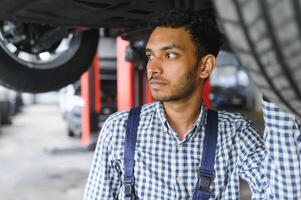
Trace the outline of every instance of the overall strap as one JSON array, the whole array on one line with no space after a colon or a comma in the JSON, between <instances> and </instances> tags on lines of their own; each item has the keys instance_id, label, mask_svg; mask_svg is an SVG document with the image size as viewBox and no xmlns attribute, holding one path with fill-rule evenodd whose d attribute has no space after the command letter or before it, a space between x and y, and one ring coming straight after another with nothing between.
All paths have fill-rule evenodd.
<instances>
[{"instance_id":1,"label":"overall strap","mask_svg":"<svg viewBox=\"0 0 301 200\"><path fill-rule=\"evenodd\" d=\"M135 107L130 110L127 123L125 140L124 151L124 184L125 200L135 200L134 187L135 182L134 177L134 162L135 148L137 136L138 127L139 123L141 107Z\"/></svg>"},{"instance_id":2,"label":"overall strap","mask_svg":"<svg viewBox=\"0 0 301 200\"><path fill-rule=\"evenodd\" d=\"M193 200L207 200L209 199L211 195L210 186L213 180L214 176L214 170L215 154L217 141L218 123L218 115L217 111L212 110L208 109L207 116L207 121L205 129L205 136L203 144L203 148L201 164L199 168L198 175L198 180L193 197Z\"/></svg>"}]
</instances>

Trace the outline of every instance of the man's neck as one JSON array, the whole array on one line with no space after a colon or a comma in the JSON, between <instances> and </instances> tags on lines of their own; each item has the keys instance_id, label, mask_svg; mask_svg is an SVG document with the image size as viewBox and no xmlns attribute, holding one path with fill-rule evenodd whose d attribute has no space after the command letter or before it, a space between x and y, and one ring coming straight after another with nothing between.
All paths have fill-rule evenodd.
<instances>
[{"instance_id":1,"label":"man's neck","mask_svg":"<svg viewBox=\"0 0 301 200\"><path fill-rule=\"evenodd\" d=\"M163 102L164 109L165 111L166 117L170 125L177 133L180 139L183 140L186 133L191 129L198 117L200 112L201 98L197 98L199 99L190 99L186 101L176 102Z\"/></svg>"}]
</instances>

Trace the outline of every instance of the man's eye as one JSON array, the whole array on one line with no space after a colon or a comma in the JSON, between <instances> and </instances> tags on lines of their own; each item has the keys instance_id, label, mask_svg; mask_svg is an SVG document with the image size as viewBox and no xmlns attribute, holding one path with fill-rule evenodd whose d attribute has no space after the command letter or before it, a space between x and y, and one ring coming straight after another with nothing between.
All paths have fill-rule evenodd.
<instances>
[{"instance_id":1,"label":"man's eye","mask_svg":"<svg viewBox=\"0 0 301 200\"><path fill-rule=\"evenodd\" d=\"M146 55L148 60L152 60L154 56L152 55Z\"/></svg>"},{"instance_id":2,"label":"man's eye","mask_svg":"<svg viewBox=\"0 0 301 200\"><path fill-rule=\"evenodd\" d=\"M175 58L176 56L176 54L172 53L167 53L166 56L166 58L171 59Z\"/></svg>"}]
</instances>

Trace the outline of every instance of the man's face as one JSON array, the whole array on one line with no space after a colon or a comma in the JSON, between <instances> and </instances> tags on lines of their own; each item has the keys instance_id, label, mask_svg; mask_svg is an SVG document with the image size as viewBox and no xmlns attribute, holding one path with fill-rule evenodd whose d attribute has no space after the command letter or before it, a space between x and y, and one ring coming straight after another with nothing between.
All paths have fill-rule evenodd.
<instances>
[{"instance_id":1,"label":"man's face","mask_svg":"<svg viewBox=\"0 0 301 200\"><path fill-rule=\"evenodd\" d=\"M186 31L184 27L179 28L157 27L152 33L148 41L146 48L146 54L148 58L147 69L147 74L153 99L159 101L175 101L190 97L196 90L200 90L198 86L201 80L198 75L198 61L196 57L196 48L189 35Z\"/></svg>"}]
</instances>

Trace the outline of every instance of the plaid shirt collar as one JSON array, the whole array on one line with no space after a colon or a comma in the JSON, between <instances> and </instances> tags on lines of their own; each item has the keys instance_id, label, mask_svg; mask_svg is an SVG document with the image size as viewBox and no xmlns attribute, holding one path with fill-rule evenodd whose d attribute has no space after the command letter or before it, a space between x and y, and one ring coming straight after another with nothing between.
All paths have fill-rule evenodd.
<instances>
[{"instance_id":1,"label":"plaid shirt collar","mask_svg":"<svg viewBox=\"0 0 301 200\"><path fill-rule=\"evenodd\" d=\"M161 102L156 102L156 106L155 104L156 109L156 113L157 113L162 124L162 126L165 132L171 133L176 138L179 143L181 143L189 140L192 136L201 132L200 130L203 126L205 123L205 121L207 113L207 109L202 102L200 105L200 112L198 117L191 129L186 133L183 141L180 141L180 140L177 134L172 128L167 120L163 105Z\"/></svg>"}]
</instances>

